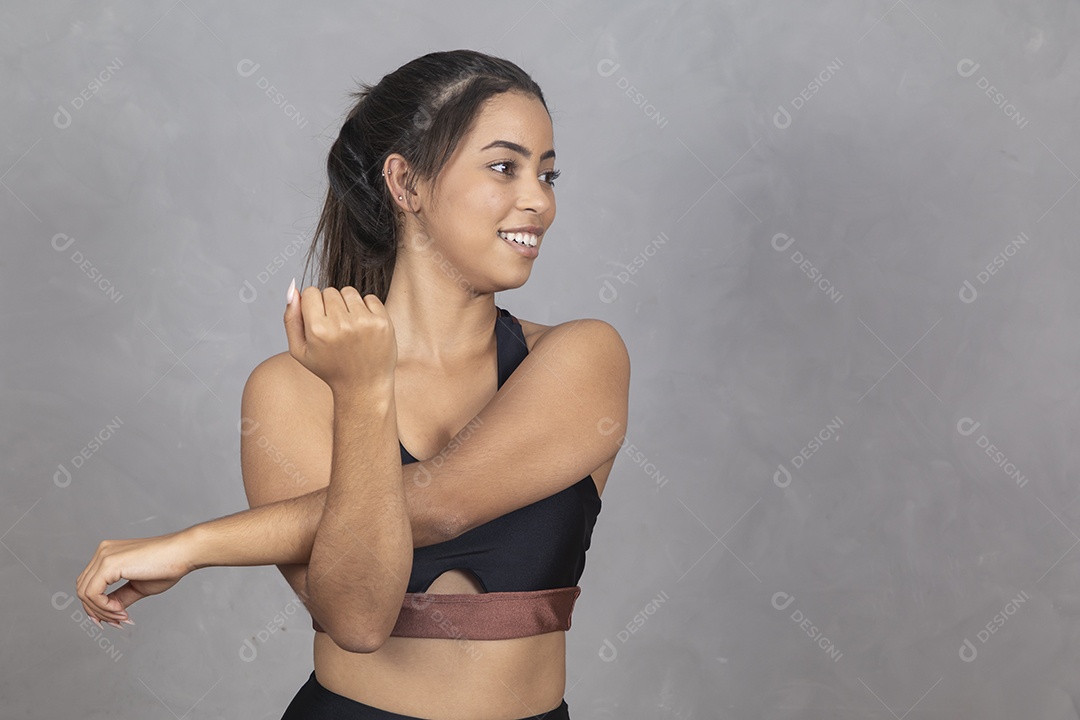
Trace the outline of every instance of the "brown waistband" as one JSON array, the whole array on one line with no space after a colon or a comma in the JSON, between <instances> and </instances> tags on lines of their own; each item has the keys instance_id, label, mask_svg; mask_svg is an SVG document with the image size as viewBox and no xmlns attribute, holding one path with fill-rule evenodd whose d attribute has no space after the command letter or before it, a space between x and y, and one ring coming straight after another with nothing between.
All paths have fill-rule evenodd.
<instances>
[{"instance_id":1,"label":"brown waistband","mask_svg":"<svg viewBox=\"0 0 1080 720\"><path fill-rule=\"evenodd\" d=\"M573 608L580 593L579 585L537 591L470 593L406 593L392 636L401 637L487 640L507 639L531 636L570 628ZM312 622L315 630L323 630L313 618Z\"/></svg>"}]
</instances>

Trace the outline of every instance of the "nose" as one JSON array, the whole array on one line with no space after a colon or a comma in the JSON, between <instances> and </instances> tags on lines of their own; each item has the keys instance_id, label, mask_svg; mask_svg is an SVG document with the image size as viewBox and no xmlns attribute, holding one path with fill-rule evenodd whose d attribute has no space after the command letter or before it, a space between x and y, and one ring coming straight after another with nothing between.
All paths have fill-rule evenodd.
<instances>
[{"instance_id":1,"label":"nose","mask_svg":"<svg viewBox=\"0 0 1080 720\"><path fill-rule=\"evenodd\" d=\"M548 212L554 205L553 190L541 180L538 173L536 177L524 179L520 187L518 202L518 208L522 210L530 210L540 214Z\"/></svg>"}]
</instances>

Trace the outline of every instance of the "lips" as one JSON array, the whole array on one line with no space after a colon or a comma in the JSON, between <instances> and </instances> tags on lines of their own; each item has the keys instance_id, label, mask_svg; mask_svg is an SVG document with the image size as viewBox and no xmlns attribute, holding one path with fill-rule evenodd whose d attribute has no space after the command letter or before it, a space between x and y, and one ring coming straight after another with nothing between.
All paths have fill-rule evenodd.
<instances>
[{"instance_id":1,"label":"lips","mask_svg":"<svg viewBox=\"0 0 1080 720\"><path fill-rule=\"evenodd\" d=\"M538 257L538 246L527 244L529 240L539 241L534 235L524 235L524 242L513 239L519 235L516 233L509 233L500 232L496 235L517 253L526 258L532 259Z\"/></svg>"}]
</instances>

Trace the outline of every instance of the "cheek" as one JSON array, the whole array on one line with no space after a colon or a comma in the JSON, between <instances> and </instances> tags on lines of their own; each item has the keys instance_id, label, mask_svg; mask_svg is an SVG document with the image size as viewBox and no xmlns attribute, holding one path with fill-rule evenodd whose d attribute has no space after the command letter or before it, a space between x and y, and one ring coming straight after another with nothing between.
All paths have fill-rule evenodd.
<instances>
[{"instance_id":1,"label":"cheek","mask_svg":"<svg viewBox=\"0 0 1080 720\"><path fill-rule=\"evenodd\" d=\"M507 222L508 217L512 212L506 193L489 187L487 188L475 188L462 196L461 201L455 210L455 224L459 232L469 237L486 237L494 234L501 224Z\"/></svg>"}]
</instances>

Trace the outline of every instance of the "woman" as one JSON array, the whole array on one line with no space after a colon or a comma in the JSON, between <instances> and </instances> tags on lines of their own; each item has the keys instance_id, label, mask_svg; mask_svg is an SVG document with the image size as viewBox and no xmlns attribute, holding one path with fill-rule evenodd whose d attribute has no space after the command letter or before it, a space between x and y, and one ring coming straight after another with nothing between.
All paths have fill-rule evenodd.
<instances>
[{"instance_id":1,"label":"woman","mask_svg":"<svg viewBox=\"0 0 1080 720\"><path fill-rule=\"evenodd\" d=\"M519 319L494 304L494 293L524 285L555 213L552 125L540 87L515 64L477 52L458 50L424 55L361 90L328 156L329 189L308 261L319 251L322 289L290 287L284 320L290 348L253 369L243 392L241 425L243 480L252 509L161 537L103 542L77 583L88 616L114 624L130 620L125 608L144 596L162 592L199 566L276 564L315 618L314 669L283 717L484 720L570 717L565 699L565 634L604 484L622 443L628 406L629 360L619 334L604 321L586 319L548 327ZM129 581L109 594L107 586L122 579Z\"/></svg>"}]
</instances>

